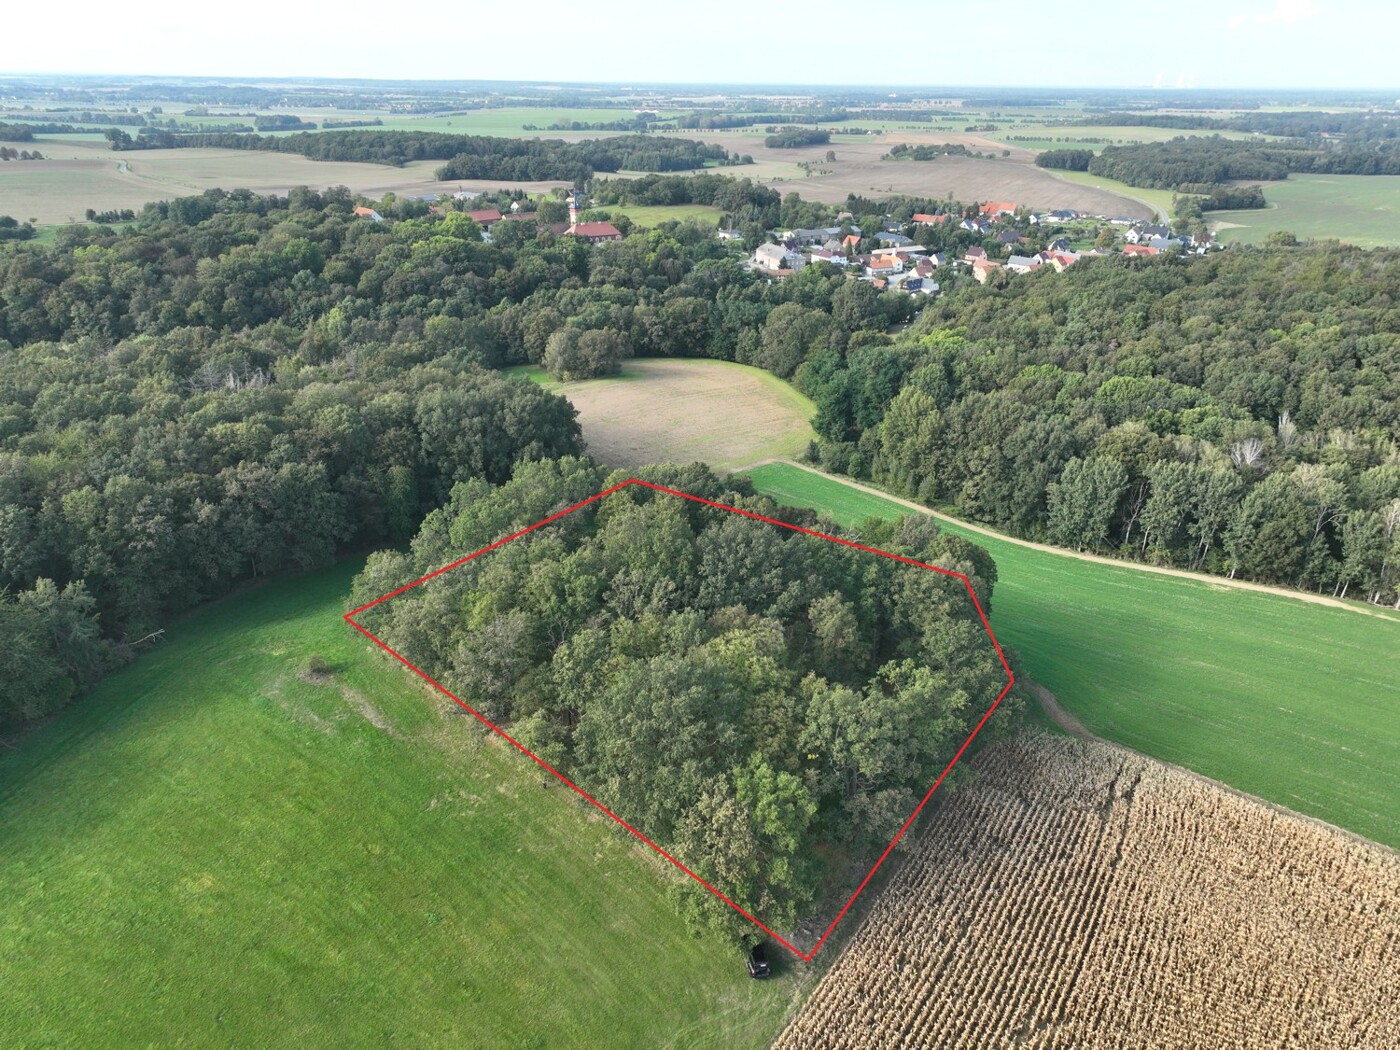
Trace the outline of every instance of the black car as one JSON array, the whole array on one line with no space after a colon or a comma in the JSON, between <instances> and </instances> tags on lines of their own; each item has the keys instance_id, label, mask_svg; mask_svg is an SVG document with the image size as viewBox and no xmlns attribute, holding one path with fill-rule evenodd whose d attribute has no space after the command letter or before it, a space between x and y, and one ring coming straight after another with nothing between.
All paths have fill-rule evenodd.
<instances>
[{"instance_id":1,"label":"black car","mask_svg":"<svg viewBox=\"0 0 1400 1050\"><path fill-rule=\"evenodd\" d=\"M767 978L771 972L764 943L759 943L750 949L746 956L746 965L749 976L755 979Z\"/></svg>"}]
</instances>

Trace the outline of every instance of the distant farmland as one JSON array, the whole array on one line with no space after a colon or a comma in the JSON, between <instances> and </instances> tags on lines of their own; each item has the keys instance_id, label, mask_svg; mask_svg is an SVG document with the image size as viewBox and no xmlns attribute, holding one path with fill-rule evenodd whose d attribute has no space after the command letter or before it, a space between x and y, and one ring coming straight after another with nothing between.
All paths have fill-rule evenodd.
<instances>
[{"instance_id":1,"label":"distant farmland","mask_svg":"<svg viewBox=\"0 0 1400 1050\"><path fill-rule=\"evenodd\" d=\"M1400 728L1393 683L1400 680L1400 621L1313 605L1296 600L1073 559L939 523L991 551L1000 574L992 604L992 624L999 638L1021 654L1027 673L1043 683L1094 733L1389 845L1400 847ZM868 516L893 517L910 512L899 505L785 463L749 472L758 489L783 503L819 509L850 525Z\"/></svg>"},{"instance_id":2,"label":"distant farmland","mask_svg":"<svg viewBox=\"0 0 1400 1050\"><path fill-rule=\"evenodd\" d=\"M1039 1048L1238 1047L1382 1048L1400 1031L1400 947L1394 921L1400 910L1400 856L1238 796L1116 747L1030 735L987 752L976 761L976 779L941 804L901 868L791 1026L774 1043L775 1050L839 1050L870 1047L1023 1046Z\"/></svg>"}]
</instances>

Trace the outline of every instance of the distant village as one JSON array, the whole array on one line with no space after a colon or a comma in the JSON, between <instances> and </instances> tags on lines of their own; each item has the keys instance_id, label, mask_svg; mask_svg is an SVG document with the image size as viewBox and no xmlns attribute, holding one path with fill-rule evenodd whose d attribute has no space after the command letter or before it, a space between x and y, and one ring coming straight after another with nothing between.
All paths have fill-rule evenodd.
<instances>
[{"instance_id":1,"label":"distant village","mask_svg":"<svg viewBox=\"0 0 1400 1050\"><path fill-rule=\"evenodd\" d=\"M756 248L745 265L771 278L782 278L819 262L847 270L878 288L932 296L941 292L935 273L945 267L968 268L973 278L984 285L997 274L1018 275L1049 267L1060 273L1085 256L1109 255L1150 256L1173 250L1202 254L1217 247L1208 233L1196 236L1175 233L1167 226L1124 217L1112 217L1067 210L1037 212L1006 202L988 202L966 212L916 213L908 223L891 220L870 236L849 221L854 218L849 212L837 217L845 224L821 228L770 231L771 241ZM952 252L936 250L917 241L937 240L920 234L947 224L982 238L982 243ZM739 231L720 230L719 238L742 241ZM1083 246L1082 232L1094 246ZM1054 236L1036 236L1044 230L1053 232Z\"/></svg>"}]
</instances>

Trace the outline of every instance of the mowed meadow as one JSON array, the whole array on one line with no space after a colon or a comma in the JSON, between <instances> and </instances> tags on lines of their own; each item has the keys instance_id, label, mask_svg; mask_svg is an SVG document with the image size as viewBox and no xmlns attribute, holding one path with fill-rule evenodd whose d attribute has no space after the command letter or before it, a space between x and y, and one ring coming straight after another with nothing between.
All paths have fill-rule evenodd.
<instances>
[{"instance_id":1,"label":"mowed meadow","mask_svg":"<svg viewBox=\"0 0 1400 1050\"><path fill-rule=\"evenodd\" d=\"M999 569L990 619L1000 641L1019 653L1025 673L1046 686L1092 733L1395 848L1400 842L1400 619L1322 606L1291 598L1075 559L941 523L990 551ZM782 503L815 509L848 526L870 516L890 518L911 512L899 504L789 464L772 464L748 472L757 489Z\"/></svg>"},{"instance_id":2,"label":"mowed meadow","mask_svg":"<svg viewBox=\"0 0 1400 1050\"><path fill-rule=\"evenodd\" d=\"M668 873L559 787L543 787L538 769L517 753L488 740L475 721L417 685L340 620L356 561L245 592L172 624L165 641L63 714L0 750L0 1045L186 1045L194 1032L202 1045L556 1047L763 1046L778 1028L804 981L790 970L767 982L750 982L733 947L688 933L667 895ZM330 666L328 676L307 673L314 655Z\"/></svg>"},{"instance_id":3,"label":"mowed meadow","mask_svg":"<svg viewBox=\"0 0 1400 1050\"><path fill-rule=\"evenodd\" d=\"M569 399L578 412L590 456L613 467L634 467L650 463L702 461L721 471L801 454L817 436L808 421L817 412L814 404L790 385L759 368L724 361L657 358L626 361L619 376L561 383L533 365L515 369Z\"/></svg>"},{"instance_id":4,"label":"mowed meadow","mask_svg":"<svg viewBox=\"0 0 1400 1050\"><path fill-rule=\"evenodd\" d=\"M1262 184L1269 207L1260 210L1210 212L1209 219L1219 224L1219 236L1225 243L1258 244L1274 231L1287 231L1302 239L1337 239L1362 247L1400 245L1400 176L1324 175L1292 175L1285 181Z\"/></svg>"}]
</instances>

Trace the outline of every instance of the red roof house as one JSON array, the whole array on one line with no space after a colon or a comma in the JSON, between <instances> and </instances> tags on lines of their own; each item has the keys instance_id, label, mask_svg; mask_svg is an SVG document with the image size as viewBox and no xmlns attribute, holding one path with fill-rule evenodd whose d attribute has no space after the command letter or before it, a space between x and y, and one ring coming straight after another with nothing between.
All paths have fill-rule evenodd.
<instances>
[{"instance_id":1,"label":"red roof house","mask_svg":"<svg viewBox=\"0 0 1400 1050\"><path fill-rule=\"evenodd\" d=\"M466 213L469 217L483 227L488 229L495 223L499 221L503 218L502 213L498 210L493 208L481 210L471 211Z\"/></svg>"},{"instance_id":2,"label":"red roof house","mask_svg":"<svg viewBox=\"0 0 1400 1050\"><path fill-rule=\"evenodd\" d=\"M576 223L568 227L565 231L565 235L577 236L586 240L590 243L596 243L623 239L623 234L609 222L605 221Z\"/></svg>"},{"instance_id":3,"label":"red roof house","mask_svg":"<svg viewBox=\"0 0 1400 1050\"><path fill-rule=\"evenodd\" d=\"M985 216L994 218L1001 215L1014 214L1017 206L1013 203L1005 202L987 202L981 205L980 212Z\"/></svg>"}]
</instances>

